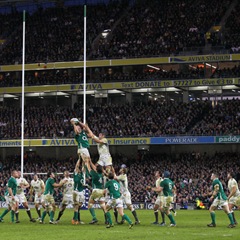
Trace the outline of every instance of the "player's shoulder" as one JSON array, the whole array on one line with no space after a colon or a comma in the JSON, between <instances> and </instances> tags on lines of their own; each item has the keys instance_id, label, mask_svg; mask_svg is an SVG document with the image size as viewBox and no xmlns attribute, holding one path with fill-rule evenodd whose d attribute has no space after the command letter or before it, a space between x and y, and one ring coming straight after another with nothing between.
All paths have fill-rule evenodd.
<instances>
[{"instance_id":1,"label":"player's shoulder","mask_svg":"<svg viewBox=\"0 0 240 240\"><path fill-rule=\"evenodd\" d=\"M104 143L108 143L108 142L107 138L103 138L102 140Z\"/></svg>"}]
</instances>

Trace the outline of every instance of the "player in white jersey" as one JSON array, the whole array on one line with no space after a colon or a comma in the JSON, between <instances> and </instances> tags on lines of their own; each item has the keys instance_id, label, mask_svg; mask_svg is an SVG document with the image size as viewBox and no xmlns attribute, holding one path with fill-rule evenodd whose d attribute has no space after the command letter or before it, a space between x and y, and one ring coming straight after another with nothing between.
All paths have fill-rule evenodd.
<instances>
[{"instance_id":1,"label":"player in white jersey","mask_svg":"<svg viewBox=\"0 0 240 240\"><path fill-rule=\"evenodd\" d=\"M98 164L102 166L102 167L106 167L106 169L109 173L111 169L112 170L114 174L114 170L112 168L112 159L111 155L109 151L109 147L108 140L106 138L106 134L102 132L100 134L99 132L99 137L98 137L94 135L93 134L92 139L97 143L97 147L99 155L99 159L97 163ZM107 170L108 169L110 170Z\"/></svg>"},{"instance_id":2,"label":"player in white jersey","mask_svg":"<svg viewBox=\"0 0 240 240\"><path fill-rule=\"evenodd\" d=\"M35 192L34 199L35 208L36 210L40 221L41 217L41 205L45 208L43 201L43 197L42 196L44 192L45 186L43 180L39 179L37 174L36 173L33 177L33 181L32 179L30 186L31 184L30 191L30 198L32 201L32 196Z\"/></svg>"},{"instance_id":3,"label":"player in white jersey","mask_svg":"<svg viewBox=\"0 0 240 240\"><path fill-rule=\"evenodd\" d=\"M115 176L115 179L119 181L120 185L121 199L122 197L123 203L125 203L127 207L132 213L135 219L135 224L139 224L140 222L138 218L137 214L132 204L131 198L131 194L129 191L128 186L127 169L128 168L121 168L119 171L120 175L119 176ZM114 211L114 213L116 221L117 223L117 211ZM123 220L120 222L123 223Z\"/></svg>"},{"instance_id":4,"label":"player in white jersey","mask_svg":"<svg viewBox=\"0 0 240 240\"><path fill-rule=\"evenodd\" d=\"M60 182L60 184L64 182L66 182L63 185L63 194L62 205L59 212L58 217L56 220L56 222L58 222L63 214L67 206L67 205L72 204L73 206L73 196L74 186L74 182L73 178L70 177L70 175L69 171L64 171L64 177Z\"/></svg>"},{"instance_id":5,"label":"player in white jersey","mask_svg":"<svg viewBox=\"0 0 240 240\"><path fill-rule=\"evenodd\" d=\"M16 197L17 205L17 209L15 213L16 215L16 223L19 223L19 210L18 212L19 207L19 203L23 205L26 210L27 213L31 222L36 222L36 220L32 218L30 209L28 205L28 204L24 191L24 189L26 189L30 187L29 183L27 182L25 178L21 177L21 173L22 172L18 171L18 178L16 179L17 183L17 192Z\"/></svg>"},{"instance_id":6,"label":"player in white jersey","mask_svg":"<svg viewBox=\"0 0 240 240\"><path fill-rule=\"evenodd\" d=\"M237 181L233 178L233 174L229 172L227 176L228 180L228 189L230 193L229 193L228 197L228 201L229 209L232 214L233 218L235 224L237 224L237 222L235 218L234 213L232 209L235 206L237 206L239 210L240 206L240 192L239 190Z\"/></svg>"},{"instance_id":7,"label":"player in white jersey","mask_svg":"<svg viewBox=\"0 0 240 240\"><path fill-rule=\"evenodd\" d=\"M158 214L159 209L163 208L162 207L163 201L163 193L161 192L156 193L158 194L157 198L155 202L154 207L155 222L151 223L154 224L159 224L158 222L158 218L159 212ZM158 171L156 171L155 174L156 181L155 184L156 188L158 188L163 179L162 180L161 173ZM164 212L161 211L162 223L160 223L160 226L165 226L165 217Z\"/></svg>"}]
</instances>

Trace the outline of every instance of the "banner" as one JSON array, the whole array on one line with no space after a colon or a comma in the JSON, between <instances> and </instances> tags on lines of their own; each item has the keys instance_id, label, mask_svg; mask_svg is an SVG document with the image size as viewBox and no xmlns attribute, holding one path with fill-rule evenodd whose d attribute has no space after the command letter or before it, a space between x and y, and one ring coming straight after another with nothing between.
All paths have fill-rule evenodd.
<instances>
[{"instance_id":1,"label":"banner","mask_svg":"<svg viewBox=\"0 0 240 240\"><path fill-rule=\"evenodd\" d=\"M150 144L201 144L214 143L214 138L213 136L201 137L189 136L185 136L187 137L155 137L151 138L151 140Z\"/></svg>"},{"instance_id":2,"label":"banner","mask_svg":"<svg viewBox=\"0 0 240 240\"><path fill-rule=\"evenodd\" d=\"M204 62L211 62L228 61L232 61L232 55L230 54L220 54L216 55L206 55L188 56L170 57L170 63L180 63L185 62L189 63Z\"/></svg>"},{"instance_id":3,"label":"banner","mask_svg":"<svg viewBox=\"0 0 240 240\"><path fill-rule=\"evenodd\" d=\"M217 137L216 138L216 143L240 143L240 136L219 136Z\"/></svg>"},{"instance_id":4,"label":"banner","mask_svg":"<svg viewBox=\"0 0 240 240\"><path fill-rule=\"evenodd\" d=\"M224 143L240 143L240 136L177 136L175 137L140 137L118 138L107 138L109 145L141 145L170 144L168 145L175 144L202 144L217 143L215 144ZM24 147L66 147L77 146L76 140L72 138L70 139L24 139ZM13 147L21 147L21 140L0 140L0 148ZM96 143L91 139L89 139L89 145L96 145Z\"/></svg>"},{"instance_id":5,"label":"banner","mask_svg":"<svg viewBox=\"0 0 240 240\"><path fill-rule=\"evenodd\" d=\"M203 86L215 86L232 85L236 85L240 83L240 78L210 78L208 79L199 79L165 80L144 81L134 82L124 82L102 83L90 83L86 84L86 90L89 91L103 90L124 89L129 89L152 88L158 88L179 87L184 86L188 87ZM62 91L68 92L71 91L83 91L83 84L68 84L64 85L55 85L33 86L25 86L25 93L37 93L41 92L44 97L44 93ZM21 93L21 87L7 87L5 88L0 88L0 94L7 94Z\"/></svg>"}]
</instances>

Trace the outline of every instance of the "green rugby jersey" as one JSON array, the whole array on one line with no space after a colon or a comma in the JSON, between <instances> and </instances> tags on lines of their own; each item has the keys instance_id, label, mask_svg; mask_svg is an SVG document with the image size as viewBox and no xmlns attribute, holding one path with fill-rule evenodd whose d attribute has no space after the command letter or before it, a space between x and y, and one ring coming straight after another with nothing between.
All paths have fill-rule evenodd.
<instances>
[{"instance_id":1,"label":"green rugby jersey","mask_svg":"<svg viewBox=\"0 0 240 240\"><path fill-rule=\"evenodd\" d=\"M118 182L115 180L109 180L105 185L105 189L106 187L109 191L110 197L116 199L120 198L121 196L120 190L120 186L119 182Z\"/></svg>"},{"instance_id":2,"label":"green rugby jersey","mask_svg":"<svg viewBox=\"0 0 240 240\"><path fill-rule=\"evenodd\" d=\"M227 197L224 191L222 184L218 178L214 179L212 184L213 192L218 184L219 188L217 195L214 197L222 200L227 200Z\"/></svg>"},{"instance_id":3,"label":"green rugby jersey","mask_svg":"<svg viewBox=\"0 0 240 240\"><path fill-rule=\"evenodd\" d=\"M85 131L82 130L82 132L78 134L75 134L75 140L77 141L78 147L79 148L89 148L89 143L87 135L85 132Z\"/></svg>"},{"instance_id":4,"label":"green rugby jersey","mask_svg":"<svg viewBox=\"0 0 240 240\"><path fill-rule=\"evenodd\" d=\"M174 183L168 178L164 178L163 181L161 181L160 185L163 189L163 195L167 197L168 196L173 196L173 191Z\"/></svg>"}]
</instances>

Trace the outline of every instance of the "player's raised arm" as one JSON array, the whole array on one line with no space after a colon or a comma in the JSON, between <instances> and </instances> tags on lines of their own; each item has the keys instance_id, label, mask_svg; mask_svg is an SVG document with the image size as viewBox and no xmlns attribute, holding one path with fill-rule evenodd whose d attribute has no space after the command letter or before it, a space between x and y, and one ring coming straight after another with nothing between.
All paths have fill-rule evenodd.
<instances>
[{"instance_id":1,"label":"player's raised arm","mask_svg":"<svg viewBox=\"0 0 240 240\"><path fill-rule=\"evenodd\" d=\"M95 135L92 133L92 131L87 124L85 124L81 122L79 122L80 125L87 134L89 138L90 136L91 138Z\"/></svg>"}]
</instances>

